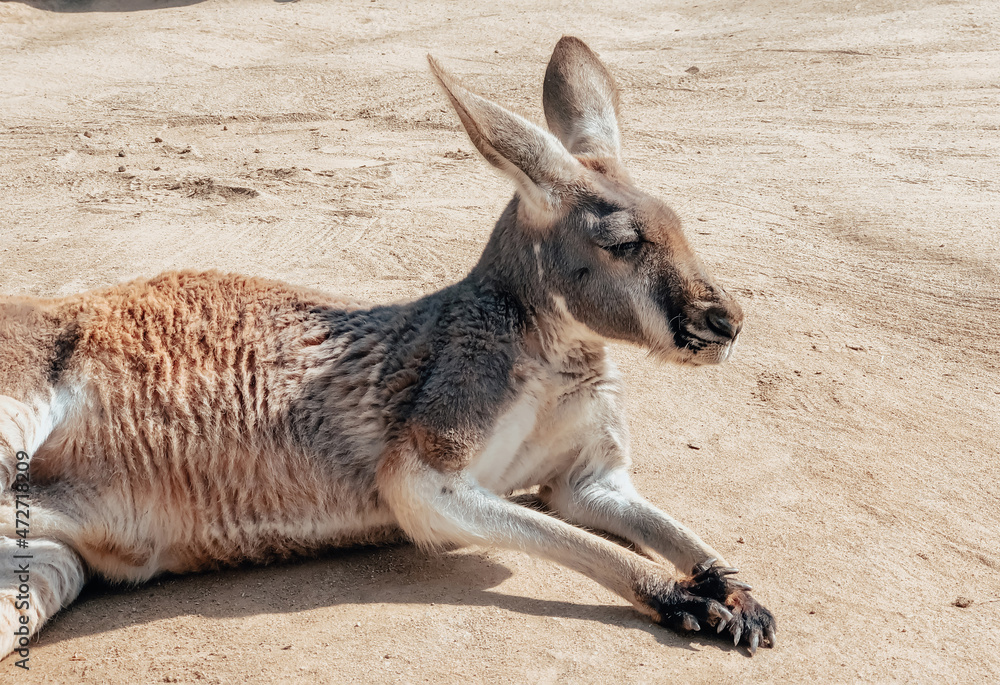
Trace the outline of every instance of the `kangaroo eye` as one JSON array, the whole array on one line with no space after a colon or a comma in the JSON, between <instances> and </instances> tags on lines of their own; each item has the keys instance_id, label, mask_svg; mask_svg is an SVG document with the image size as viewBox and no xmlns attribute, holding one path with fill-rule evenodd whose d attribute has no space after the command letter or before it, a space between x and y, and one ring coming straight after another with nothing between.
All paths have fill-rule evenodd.
<instances>
[{"instance_id":1,"label":"kangaroo eye","mask_svg":"<svg viewBox=\"0 0 1000 685\"><path fill-rule=\"evenodd\" d=\"M634 241L626 242L604 247L603 248L613 256L617 258L624 258L632 256L639 252L642 246L643 242L642 240L636 240Z\"/></svg>"}]
</instances>

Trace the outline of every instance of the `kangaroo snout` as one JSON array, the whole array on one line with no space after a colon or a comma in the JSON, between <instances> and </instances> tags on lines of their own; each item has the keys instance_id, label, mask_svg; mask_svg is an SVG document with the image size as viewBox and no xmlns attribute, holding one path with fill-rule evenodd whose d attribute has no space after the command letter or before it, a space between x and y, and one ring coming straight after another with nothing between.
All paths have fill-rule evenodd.
<instances>
[{"instance_id":1,"label":"kangaroo snout","mask_svg":"<svg viewBox=\"0 0 1000 685\"><path fill-rule=\"evenodd\" d=\"M704 316L704 321L706 328L725 342L736 340L742 328L743 316L742 309L734 302L730 302L723 305L715 305L706 310Z\"/></svg>"},{"instance_id":2,"label":"kangaroo snout","mask_svg":"<svg viewBox=\"0 0 1000 685\"><path fill-rule=\"evenodd\" d=\"M730 358L743 325L744 315L741 307L737 302L722 291L713 289L712 299L692 303L682 309L682 313L671 319L671 329L675 347L679 349L679 355L670 358L681 363L695 365L718 364Z\"/></svg>"}]
</instances>

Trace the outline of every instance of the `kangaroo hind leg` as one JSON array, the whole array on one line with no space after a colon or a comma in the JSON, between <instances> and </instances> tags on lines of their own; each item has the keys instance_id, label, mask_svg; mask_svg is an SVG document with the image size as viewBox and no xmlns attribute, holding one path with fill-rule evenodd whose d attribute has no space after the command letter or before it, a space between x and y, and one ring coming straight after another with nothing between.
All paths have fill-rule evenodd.
<instances>
[{"instance_id":1,"label":"kangaroo hind leg","mask_svg":"<svg viewBox=\"0 0 1000 685\"><path fill-rule=\"evenodd\" d=\"M34 408L10 396L0 394L0 490L5 490L14 484L19 472L26 477L30 458L50 434L53 426L51 406L40 403Z\"/></svg>"},{"instance_id":2,"label":"kangaroo hind leg","mask_svg":"<svg viewBox=\"0 0 1000 685\"><path fill-rule=\"evenodd\" d=\"M21 544L23 539L0 536L0 659L14 651L27 649L30 640L47 620L77 597L86 580L84 565L79 556L65 544L51 539L29 539ZM23 657L28 652L19 652Z\"/></svg>"},{"instance_id":3,"label":"kangaroo hind leg","mask_svg":"<svg viewBox=\"0 0 1000 685\"><path fill-rule=\"evenodd\" d=\"M32 486L27 479L18 477L12 488L0 493L0 659L12 651L26 649L29 640L36 635L43 624L77 597L87 579L88 568L82 557L67 543L79 537L77 497L70 491L62 489L54 492L43 487Z\"/></svg>"}]
</instances>

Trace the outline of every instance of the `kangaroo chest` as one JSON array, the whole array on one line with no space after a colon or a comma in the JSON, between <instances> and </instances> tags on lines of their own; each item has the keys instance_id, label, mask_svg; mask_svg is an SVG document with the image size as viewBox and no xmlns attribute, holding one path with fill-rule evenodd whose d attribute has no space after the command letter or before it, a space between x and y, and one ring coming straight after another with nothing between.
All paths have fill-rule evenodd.
<instances>
[{"instance_id":1,"label":"kangaroo chest","mask_svg":"<svg viewBox=\"0 0 1000 685\"><path fill-rule=\"evenodd\" d=\"M593 410L601 401L604 383L596 382L593 374L569 374L557 369L542 368L539 374L525 383L516 400L496 421L484 447L466 468L466 473L488 490L503 494L549 481L574 463L584 445L600 431L600 413Z\"/></svg>"}]
</instances>

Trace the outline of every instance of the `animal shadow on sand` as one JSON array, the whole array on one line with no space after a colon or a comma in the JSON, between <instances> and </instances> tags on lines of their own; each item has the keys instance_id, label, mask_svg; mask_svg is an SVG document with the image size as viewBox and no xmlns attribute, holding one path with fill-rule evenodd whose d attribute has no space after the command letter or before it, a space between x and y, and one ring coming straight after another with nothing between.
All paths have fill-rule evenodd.
<instances>
[{"instance_id":1,"label":"animal shadow on sand","mask_svg":"<svg viewBox=\"0 0 1000 685\"><path fill-rule=\"evenodd\" d=\"M320 556L192 575L165 575L143 585L111 585L99 580L88 584L77 601L42 629L36 644L45 645L79 637L116 631L137 625L184 616L201 616L209 618L239 618L262 614L295 613L325 607L379 603L497 607L514 614L586 620L650 634L663 646L694 650L705 647L746 653L710 630L682 635L656 625L627 605L601 605L533 598L491 591L513 575L507 567L476 551L428 552L404 542L391 545L337 549ZM580 582L593 582L581 577Z\"/></svg>"},{"instance_id":2,"label":"animal shadow on sand","mask_svg":"<svg viewBox=\"0 0 1000 685\"><path fill-rule=\"evenodd\" d=\"M132 12L184 7L201 3L206 0L18 0L18 2L36 9L45 11L65 13L105 12ZM5 3L10 0L0 0Z\"/></svg>"}]
</instances>

